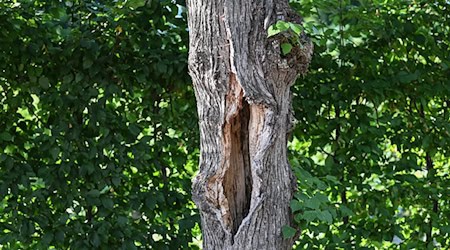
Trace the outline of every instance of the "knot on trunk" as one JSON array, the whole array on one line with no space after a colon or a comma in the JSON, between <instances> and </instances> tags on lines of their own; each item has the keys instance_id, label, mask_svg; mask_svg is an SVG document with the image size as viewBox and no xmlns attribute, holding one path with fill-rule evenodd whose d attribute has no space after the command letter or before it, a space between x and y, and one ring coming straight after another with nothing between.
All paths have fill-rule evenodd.
<instances>
[{"instance_id":1,"label":"knot on trunk","mask_svg":"<svg viewBox=\"0 0 450 250\"><path fill-rule=\"evenodd\" d=\"M276 20L272 25L277 26L278 22L282 22L282 31L274 35L269 35L266 47L272 52L270 57L272 62L280 69L291 70L296 70L298 74L306 75L313 52L313 43L305 34L302 27L303 20L301 16L287 6L283 8L279 8L276 13ZM279 29L281 27L275 27Z\"/></svg>"}]
</instances>

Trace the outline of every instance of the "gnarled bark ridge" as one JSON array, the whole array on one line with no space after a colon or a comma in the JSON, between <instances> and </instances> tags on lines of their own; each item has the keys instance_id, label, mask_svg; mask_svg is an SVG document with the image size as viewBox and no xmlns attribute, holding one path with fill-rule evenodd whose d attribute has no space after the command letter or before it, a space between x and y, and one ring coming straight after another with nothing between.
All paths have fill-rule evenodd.
<instances>
[{"instance_id":1,"label":"gnarled bark ridge","mask_svg":"<svg viewBox=\"0 0 450 250\"><path fill-rule=\"evenodd\" d=\"M295 180L287 159L287 134L292 126L290 86L294 83L298 75L305 73L312 55L312 44L306 38L302 38L305 43L284 57L280 50L281 37L267 38L267 28L279 20L297 23L302 19L289 8L287 1L269 0L248 1L228 0L189 0L188 4L190 41L189 68L196 94L201 136L200 170L193 182L193 198L199 209L201 214L204 249L291 249L294 239L283 239L281 230L284 225L291 225L292 219L290 215L289 204L295 189Z\"/></svg>"}]
</instances>

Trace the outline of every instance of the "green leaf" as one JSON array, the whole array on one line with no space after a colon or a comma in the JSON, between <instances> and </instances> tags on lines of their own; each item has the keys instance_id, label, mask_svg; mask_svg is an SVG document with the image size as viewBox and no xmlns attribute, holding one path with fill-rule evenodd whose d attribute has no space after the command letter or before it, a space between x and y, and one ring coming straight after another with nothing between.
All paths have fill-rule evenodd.
<instances>
[{"instance_id":1,"label":"green leaf","mask_svg":"<svg viewBox=\"0 0 450 250\"><path fill-rule=\"evenodd\" d=\"M126 2L126 6L130 8L134 9L144 6L146 2L146 0L129 0Z\"/></svg>"},{"instance_id":2,"label":"green leaf","mask_svg":"<svg viewBox=\"0 0 450 250\"><path fill-rule=\"evenodd\" d=\"M102 204L106 209L111 210L113 209L114 205L114 203L112 199L108 197L104 196L106 197L102 197L101 200Z\"/></svg>"},{"instance_id":3,"label":"green leaf","mask_svg":"<svg viewBox=\"0 0 450 250\"><path fill-rule=\"evenodd\" d=\"M64 232L58 230L55 234L55 237L56 241L60 242L60 243L64 242L65 235Z\"/></svg>"},{"instance_id":4,"label":"green leaf","mask_svg":"<svg viewBox=\"0 0 450 250\"><path fill-rule=\"evenodd\" d=\"M330 168L331 168L335 165L334 158L331 156L327 156L326 160L325 161L325 167Z\"/></svg>"},{"instance_id":5,"label":"green leaf","mask_svg":"<svg viewBox=\"0 0 450 250\"><path fill-rule=\"evenodd\" d=\"M94 232L92 236L91 241L92 245L97 248L101 245L100 237L99 237L98 233L96 233Z\"/></svg>"},{"instance_id":6,"label":"green leaf","mask_svg":"<svg viewBox=\"0 0 450 250\"><path fill-rule=\"evenodd\" d=\"M118 216L117 221L117 223L119 226L123 226L127 224L128 223L128 219L124 216Z\"/></svg>"},{"instance_id":7,"label":"green leaf","mask_svg":"<svg viewBox=\"0 0 450 250\"><path fill-rule=\"evenodd\" d=\"M303 27L299 24L293 23L289 23L289 26L292 31L297 35L300 35L303 31Z\"/></svg>"},{"instance_id":8,"label":"green leaf","mask_svg":"<svg viewBox=\"0 0 450 250\"><path fill-rule=\"evenodd\" d=\"M145 200L145 204L148 209L153 210L156 206L156 200L152 197L147 197Z\"/></svg>"},{"instance_id":9,"label":"green leaf","mask_svg":"<svg viewBox=\"0 0 450 250\"><path fill-rule=\"evenodd\" d=\"M422 147L425 149L429 149L430 145L432 145L433 139L431 135L429 134L425 136L422 143Z\"/></svg>"},{"instance_id":10,"label":"green leaf","mask_svg":"<svg viewBox=\"0 0 450 250\"><path fill-rule=\"evenodd\" d=\"M297 231L297 230L289 226L286 225L282 227L282 232L284 239L288 239L294 237Z\"/></svg>"},{"instance_id":11,"label":"green leaf","mask_svg":"<svg viewBox=\"0 0 450 250\"><path fill-rule=\"evenodd\" d=\"M68 74L64 76L63 79L63 83L66 84L70 84L73 80L74 79L73 74Z\"/></svg>"},{"instance_id":12,"label":"green leaf","mask_svg":"<svg viewBox=\"0 0 450 250\"><path fill-rule=\"evenodd\" d=\"M289 28L289 24L283 21L278 21L278 22L270 26L269 25L268 32L268 37L271 37L276 35L280 33L288 30Z\"/></svg>"},{"instance_id":13,"label":"green leaf","mask_svg":"<svg viewBox=\"0 0 450 250\"><path fill-rule=\"evenodd\" d=\"M348 208L348 207L344 205L340 205L340 209L342 216L351 216L355 214Z\"/></svg>"},{"instance_id":14,"label":"green leaf","mask_svg":"<svg viewBox=\"0 0 450 250\"><path fill-rule=\"evenodd\" d=\"M282 32L281 30L277 29L275 29L275 28L273 25L269 27L268 30L268 36L266 37L271 37L276 35Z\"/></svg>"},{"instance_id":15,"label":"green leaf","mask_svg":"<svg viewBox=\"0 0 450 250\"><path fill-rule=\"evenodd\" d=\"M111 188L110 186L106 185L100 192L100 194L104 194L110 192Z\"/></svg>"},{"instance_id":16,"label":"green leaf","mask_svg":"<svg viewBox=\"0 0 450 250\"><path fill-rule=\"evenodd\" d=\"M83 74L81 73L77 73L75 78L75 82L78 83L84 78Z\"/></svg>"},{"instance_id":17,"label":"green leaf","mask_svg":"<svg viewBox=\"0 0 450 250\"><path fill-rule=\"evenodd\" d=\"M417 70L415 73L411 73L403 71L400 71L397 75L397 77L401 83L408 83L417 80L419 75L419 73Z\"/></svg>"},{"instance_id":18,"label":"green leaf","mask_svg":"<svg viewBox=\"0 0 450 250\"><path fill-rule=\"evenodd\" d=\"M288 22L287 22L280 20L281 21L277 21L277 23L275 25L276 29L278 29L282 31L287 31L289 28L290 27Z\"/></svg>"},{"instance_id":19,"label":"green leaf","mask_svg":"<svg viewBox=\"0 0 450 250\"><path fill-rule=\"evenodd\" d=\"M327 174L326 179L334 184L339 185L340 183L338 179L334 176L330 175L328 175Z\"/></svg>"},{"instance_id":20,"label":"green leaf","mask_svg":"<svg viewBox=\"0 0 450 250\"><path fill-rule=\"evenodd\" d=\"M450 225L448 225L440 227L440 229L443 233L448 234L450 234Z\"/></svg>"},{"instance_id":21,"label":"green leaf","mask_svg":"<svg viewBox=\"0 0 450 250\"><path fill-rule=\"evenodd\" d=\"M50 232L47 233L46 232L42 238L42 243L46 246L48 246L52 241L54 237L54 234Z\"/></svg>"},{"instance_id":22,"label":"green leaf","mask_svg":"<svg viewBox=\"0 0 450 250\"><path fill-rule=\"evenodd\" d=\"M124 243L125 247L122 249L132 250L137 249L137 248L133 241L129 240Z\"/></svg>"},{"instance_id":23,"label":"green leaf","mask_svg":"<svg viewBox=\"0 0 450 250\"><path fill-rule=\"evenodd\" d=\"M40 77L39 80L39 85L45 90L49 89L50 87L50 83L48 78L46 77Z\"/></svg>"},{"instance_id":24,"label":"green leaf","mask_svg":"<svg viewBox=\"0 0 450 250\"><path fill-rule=\"evenodd\" d=\"M12 141L13 138L11 134L7 132L3 132L1 133L0 134L0 141Z\"/></svg>"},{"instance_id":25,"label":"green leaf","mask_svg":"<svg viewBox=\"0 0 450 250\"><path fill-rule=\"evenodd\" d=\"M113 177L112 180L112 184L116 187L118 187L119 186L121 181L120 177Z\"/></svg>"},{"instance_id":26,"label":"green leaf","mask_svg":"<svg viewBox=\"0 0 450 250\"><path fill-rule=\"evenodd\" d=\"M89 58L85 57L83 63L83 68L86 69L90 68L93 64L93 61Z\"/></svg>"},{"instance_id":27,"label":"green leaf","mask_svg":"<svg viewBox=\"0 0 450 250\"><path fill-rule=\"evenodd\" d=\"M317 214L318 219L322 221L327 223L328 225L332 224L333 220L332 216L330 212L326 210L325 210L323 211L322 211L318 213Z\"/></svg>"},{"instance_id":28,"label":"green leaf","mask_svg":"<svg viewBox=\"0 0 450 250\"><path fill-rule=\"evenodd\" d=\"M302 209L303 207L299 201L297 200L293 200L290 202L290 206L293 213L294 213Z\"/></svg>"},{"instance_id":29,"label":"green leaf","mask_svg":"<svg viewBox=\"0 0 450 250\"><path fill-rule=\"evenodd\" d=\"M161 62L157 64L157 69L159 72L163 74L167 72L167 65L164 63Z\"/></svg>"},{"instance_id":30,"label":"green leaf","mask_svg":"<svg viewBox=\"0 0 450 250\"><path fill-rule=\"evenodd\" d=\"M32 120L33 118L33 117L30 113L29 109L27 108L20 108L16 111L26 120Z\"/></svg>"},{"instance_id":31,"label":"green leaf","mask_svg":"<svg viewBox=\"0 0 450 250\"><path fill-rule=\"evenodd\" d=\"M94 173L96 168L95 167L92 162L88 162L84 164L81 166L81 170L85 173L83 174L90 174Z\"/></svg>"},{"instance_id":32,"label":"green leaf","mask_svg":"<svg viewBox=\"0 0 450 250\"><path fill-rule=\"evenodd\" d=\"M59 156L60 150L58 147L54 147L50 149L50 155L51 155L53 160L57 160Z\"/></svg>"},{"instance_id":33,"label":"green leaf","mask_svg":"<svg viewBox=\"0 0 450 250\"><path fill-rule=\"evenodd\" d=\"M304 202L304 206L315 210L319 209L320 205L321 205L321 201L320 200L317 196L313 196L313 197L309 199Z\"/></svg>"},{"instance_id":34,"label":"green leaf","mask_svg":"<svg viewBox=\"0 0 450 250\"><path fill-rule=\"evenodd\" d=\"M311 222L317 218L318 212L316 211L305 211L302 216L302 218L306 220L308 223Z\"/></svg>"},{"instance_id":35,"label":"green leaf","mask_svg":"<svg viewBox=\"0 0 450 250\"><path fill-rule=\"evenodd\" d=\"M282 54L285 55L286 55L290 53L293 47L292 44L288 43L283 43L281 44Z\"/></svg>"},{"instance_id":36,"label":"green leaf","mask_svg":"<svg viewBox=\"0 0 450 250\"><path fill-rule=\"evenodd\" d=\"M100 196L100 191L96 189L94 189L88 192L87 193L88 196L93 197L95 198Z\"/></svg>"}]
</instances>

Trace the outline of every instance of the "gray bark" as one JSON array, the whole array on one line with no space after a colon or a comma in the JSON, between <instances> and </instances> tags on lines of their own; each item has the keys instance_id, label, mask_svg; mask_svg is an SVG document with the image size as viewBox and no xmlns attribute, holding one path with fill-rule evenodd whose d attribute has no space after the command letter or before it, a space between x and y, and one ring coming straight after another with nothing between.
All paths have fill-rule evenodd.
<instances>
[{"instance_id":1,"label":"gray bark","mask_svg":"<svg viewBox=\"0 0 450 250\"><path fill-rule=\"evenodd\" d=\"M278 20L300 23L302 18L291 11L286 0L260 0L256 1L220 0L188 0L190 43L189 68L196 94L201 136L200 170L193 182L193 198L200 211L204 249L290 249L295 239L284 239L281 230L284 225L293 225L289 205L296 183L287 159L287 135L292 126L290 86L294 83L298 75L305 73L312 55L312 43L303 37L304 45L296 47L289 55L283 56L280 50L280 44L287 37L283 35L267 38L267 28Z\"/></svg>"}]
</instances>

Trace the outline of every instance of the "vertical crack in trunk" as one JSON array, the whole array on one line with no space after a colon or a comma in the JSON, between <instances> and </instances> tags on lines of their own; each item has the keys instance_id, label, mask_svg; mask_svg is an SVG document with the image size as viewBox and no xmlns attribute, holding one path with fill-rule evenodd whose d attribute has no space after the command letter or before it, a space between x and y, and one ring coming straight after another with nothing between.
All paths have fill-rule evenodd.
<instances>
[{"instance_id":1,"label":"vertical crack in trunk","mask_svg":"<svg viewBox=\"0 0 450 250\"><path fill-rule=\"evenodd\" d=\"M249 104L243 100L243 92L233 75L230 81L231 85L229 95L227 95L227 109L228 113L227 120L224 127L225 159L225 172L223 182L223 190L228 206L226 210L228 214L225 218L229 218L229 229L233 237L238 230L243 220L248 214L250 206L252 187L252 179L249 152L249 133L248 126L250 117Z\"/></svg>"}]
</instances>

